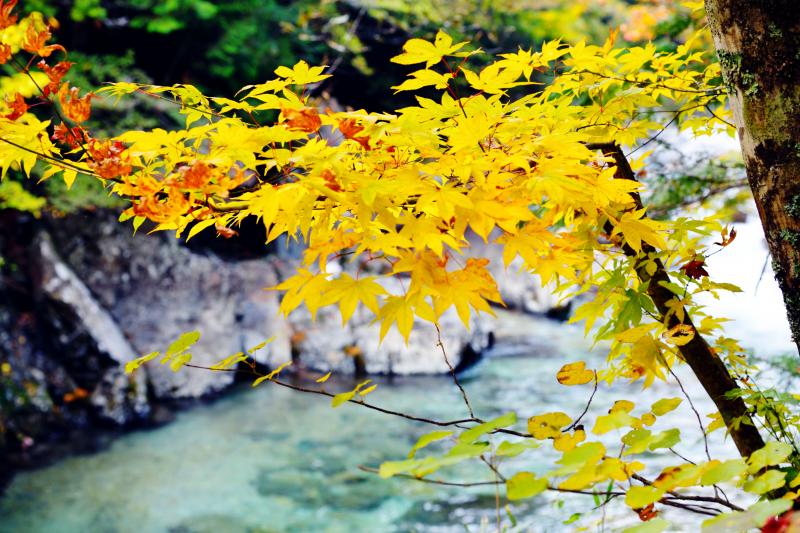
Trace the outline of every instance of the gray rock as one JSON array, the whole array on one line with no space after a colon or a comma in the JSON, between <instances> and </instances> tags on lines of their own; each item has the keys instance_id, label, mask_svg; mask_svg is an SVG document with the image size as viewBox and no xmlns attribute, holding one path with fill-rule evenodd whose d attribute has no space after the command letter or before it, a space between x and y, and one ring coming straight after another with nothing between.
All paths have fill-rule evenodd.
<instances>
[{"instance_id":1,"label":"gray rock","mask_svg":"<svg viewBox=\"0 0 800 533\"><path fill-rule=\"evenodd\" d=\"M248 349L274 335L275 340L255 355L258 362L270 365L290 358L289 328L277 312L279 303L277 293L263 290L277 282L276 270L268 258L228 262L216 255L193 252L172 236L165 234L146 235L141 233L133 235L130 227L102 217L95 225L96 237L93 242L77 241L68 234L61 236L61 244L68 262L117 323L138 355L163 350L182 333L195 330L201 333L201 340L190 349L193 364L209 366L234 353ZM234 381L234 373L186 368L176 373L167 366L152 362L144 366L154 396L161 399L196 398L223 390Z\"/></svg>"},{"instance_id":2,"label":"gray rock","mask_svg":"<svg viewBox=\"0 0 800 533\"><path fill-rule=\"evenodd\" d=\"M119 364L108 368L91 394L91 403L101 417L121 425L140 417L145 417L149 412L145 375L141 373L128 376L121 371L124 364L136 358L137 354L109 313L98 303L89 290L68 266L60 259L53 246L50 236L45 233L40 233L35 244L41 276L41 287L44 293L53 300L67 307L92 339L98 351Z\"/></svg>"},{"instance_id":3,"label":"gray rock","mask_svg":"<svg viewBox=\"0 0 800 533\"><path fill-rule=\"evenodd\" d=\"M295 351L297 357L304 367L322 372L333 371L337 373L351 374L357 370L356 357L360 358L365 372L369 374L390 374L401 375L424 374L442 374L450 371L450 364L454 368L465 363L465 358L473 357L486 349L490 342L490 335L485 322L479 318L473 321L470 330L466 329L453 310L444 314L440 321L441 340L447 360L442 352L435 326L428 322L417 320L407 343L394 326L380 341L380 324L373 323L369 314L359 309L349 323L343 327L338 309L321 309L314 322L308 313L301 309L292 314L290 318L296 342Z\"/></svg>"}]
</instances>

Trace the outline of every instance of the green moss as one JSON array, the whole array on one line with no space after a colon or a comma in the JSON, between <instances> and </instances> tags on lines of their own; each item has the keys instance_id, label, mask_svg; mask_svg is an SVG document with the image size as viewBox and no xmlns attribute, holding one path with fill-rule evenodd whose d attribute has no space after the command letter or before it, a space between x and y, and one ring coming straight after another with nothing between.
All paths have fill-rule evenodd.
<instances>
[{"instance_id":1,"label":"green moss","mask_svg":"<svg viewBox=\"0 0 800 533\"><path fill-rule=\"evenodd\" d=\"M780 239L787 242L792 246L796 248L800 247L800 232L790 230L786 229L782 229L780 233Z\"/></svg>"},{"instance_id":2,"label":"green moss","mask_svg":"<svg viewBox=\"0 0 800 533\"><path fill-rule=\"evenodd\" d=\"M800 219L800 194L795 194L789 201L786 205L785 208L786 213L791 217Z\"/></svg>"}]
</instances>

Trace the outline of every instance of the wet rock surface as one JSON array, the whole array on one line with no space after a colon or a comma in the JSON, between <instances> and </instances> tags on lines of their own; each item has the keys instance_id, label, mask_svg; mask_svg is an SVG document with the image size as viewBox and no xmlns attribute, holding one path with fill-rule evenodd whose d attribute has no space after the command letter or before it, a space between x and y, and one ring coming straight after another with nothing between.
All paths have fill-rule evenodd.
<instances>
[{"instance_id":1,"label":"wet rock surface","mask_svg":"<svg viewBox=\"0 0 800 533\"><path fill-rule=\"evenodd\" d=\"M475 362L492 343L491 322L476 320L467 331L454 313L443 316L439 335L432 324L418 323L407 343L394 328L379 342L379 327L370 317L357 315L344 329L337 309L323 309L315 321L302 309L285 319L278 314L279 293L265 290L293 274L299 253L297 247L276 246L266 254L251 253L240 243L234 246L212 236L189 247L166 232L148 235L144 228L134 236L131 226L118 223L115 213L100 210L58 219L37 220L19 214L1 214L0 225L8 229L0 240L0 252L5 262L0 279L0 363L4 363L0 413L5 430L0 433L0 446L11 451L15 464L34 464L49 453L75 430L84 428L137 426L169 419L167 407L216 396L235 382L235 373L185 369L177 373L155 361L131 376L124 373L125 363L142 354L163 350L183 332L198 330L203 336L191 349L194 364L207 366L273 337L271 344L255 353L261 368L272 368L293 358L296 368L335 373L404 375L448 373L451 366L460 370ZM515 285L513 281L501 281L502 294L511 308L540 313L550 303L530 285ZM251 228L245 236L253 248L263 247L263 236ZM492 257L501 265L497 251L477 248L473 255ZM500 265L499 281L509 278ZM78 449L93 448L92 443L76 445Z\"/></svg>"}]
</instances>

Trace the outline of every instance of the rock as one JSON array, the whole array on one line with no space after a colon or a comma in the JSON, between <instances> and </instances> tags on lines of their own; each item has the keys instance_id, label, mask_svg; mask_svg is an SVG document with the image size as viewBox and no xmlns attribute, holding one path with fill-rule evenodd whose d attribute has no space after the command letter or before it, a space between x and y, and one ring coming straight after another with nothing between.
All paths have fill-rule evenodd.
<instances>
[{"instance_id":1,"label":"rock","mask_svg":"<svg viewBox=\"0 0 800 533\"><path fill-rule=\"evenodd\" d=\"M279 303L277 293L262 289L278 282L275 268L269 258L227 261L216 255L193 252L172 236L163 233L154 235L136 234L107 214L95 213L86 221L74 220L72 224L91 224L94 237L90 240L80 237L80 228L63 227L56 230L54 238L66 261L119 326L124 335L137 354L162 351L182 333L195 330L201 332L201 340L191 348L193 364L209 366L234 353L245 350L273 336L274 341L255 355L258 362L270 366L290 358L289 328L277 312ZM235 375L229 372L214 372L188 368L176 373L167 366L151 363L144 367L154 396L159 399L196 398L218 392L233 383Z\"/></svg>"},{"instance_id":2,"label":"rock","mask_svg":"<svg viewBox=\"0 0 800 533\"><path fill-rule=\"evenodd\" d=\"M371 321L371 317L359 311L347 325L342 326L338 310L329 308L320 310L315 321L302 308L289 317L295 334L295 355L304 367L323 372L331 371L347 374L363 372L370 374L403 375L448 373L451 367L460 369L475 361L490 344L490 334L482 320L476 318L468 332L453 310L444 314L440 321L441 339L447 358L447 362L438 343L438 337L435 327L430 323L417 320L407 343L394 326L380 342L380 325Z\"/></svg>"},{"instance_id":3,"label":"rock","mask_svg":"<svg viewBox=\"0 0 800 533\"><path fill-rule=\"evenodd\" d=\"M34 245L38 256L38 263L41 277L40 284L42 291L50 298L66 307L92 339L98 351L118 364L107 369L91 394L91 402L100 417L117 424L122 425L148 415L147 387L144 374L139 373L128 376L120 370L125 364L138 356L114 320L92 295L89 290L75 274L58 256L48 234L40 233Z\"/></svg>"}]
</instances>

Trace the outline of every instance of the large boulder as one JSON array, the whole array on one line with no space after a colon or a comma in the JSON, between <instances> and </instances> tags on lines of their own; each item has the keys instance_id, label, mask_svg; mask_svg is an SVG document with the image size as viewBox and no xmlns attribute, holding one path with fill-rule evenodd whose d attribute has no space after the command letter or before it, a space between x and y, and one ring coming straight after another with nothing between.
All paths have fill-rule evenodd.
<instances>
[{"instance_id":1,"label":"large boulder","mask_svg":"<svg viewBox=\"0 0 800 533\"><path fill-rule=\"evenodd\" d=\"M137 354L162 351L182 333L195 330L201 332L201 340L191 348L193 365L209 366L234 353L245 350L271 337L274 341L256 353L257 361L265 364L290 357L289 328L278 312L278 293L263 290L277 282L276 271L268 258L228 261L213 253L198 253L190 250L170 234L133 234L131 229L102 214L91 215L92 239L88 240L65 229L58 232L56 240L65 260L118 325L122 333ZM236 376L232 373L187 369L175 373L166 365L152 363L145 366L152 392L159 399L196 398L220 391L231 384Z\"/></svg>"},{"instance_id":2,"label":"large boulder","mask_svg":"<svg viewBox=\"0 0 800 533\"><path fill-rule=\"evenodd\" d=\"M122 370L125 364L137 357L136 352L108 312L100 306L87 287L58 256L47 233L39 233L34 245L34 252L37 256L40 276L39 285L43 293L69 313L73 320L78 321L92 341L98 352L113 362L104 369L90 397L91 403L101 417L120 425L149 414L149 407L147 399L147 387L144 374L126 375Z\"/></svg>"},{"instance_id":3,"label":"large boulder","mask_svg":"<svg viewBox=\"0 0 800 533\"><path fill-rule=\"evenodd\" d=\"M322 309L314 321L303 309L292 314L290 320L294 333L295 355L303 367L323 372L399 375L424 374L440 374L463 368L475 361L491 344L491 333L485 328L485 322L479 319L474 320L468 331L454 312L446 312L440 319L441 345L438 332L433 324L417 320L407 342L395 327L391 328L384 338L380 340L380 324L372 322L370 315L357 313L347 325L342 325L338 309Z\"/></svg>"}]
</instances>

